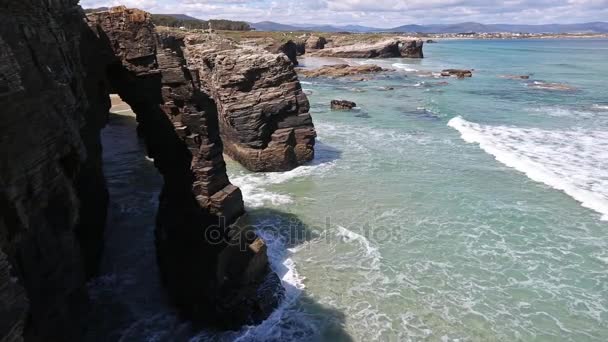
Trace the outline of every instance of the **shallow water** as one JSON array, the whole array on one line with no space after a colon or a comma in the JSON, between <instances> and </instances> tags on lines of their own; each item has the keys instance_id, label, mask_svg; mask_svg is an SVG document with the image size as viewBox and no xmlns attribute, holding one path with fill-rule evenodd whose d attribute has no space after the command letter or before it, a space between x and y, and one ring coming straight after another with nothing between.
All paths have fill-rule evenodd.
<instances>
[{"instance_id":1,"label":"shallow water","mask_svg":"<svg viewBox=\"0 0 608 342\"><path fill-rule=\"evenodd\" d=\"M505 341L608 341L608 221L608 124L608 40L473 41L469 40L425 45L425 60L400 59L373 61L346 60L350 63L378 63L398 70L365 82L304 78L319 136L315 162L287 173L253 174L230 162L230 179L243 190L251 218L269 243L273 266L283 277L289 297L273 317L260 326L222 334L192 332L166 309L153 275L115 269L121 262L108 255L104 270L108 273L92 286L94 290L129 293L129 286L138 286L158 303L141 303L127 294L116 301L131 313L114 327L123 340L205 340L278 340ZM143 235L135 250L153 249L153 223L140 212L146 199L152 202L159 185L123 174L111 149L105 162L115 207L137 211L126 221ZM446 68L475 68L472 79L437 79L431 73ZM356 101L358 109L352 112L330 112L329 101L338 98ZM566 84L575 90L551 90L532 87L534 81ZM499 75L531 75L530 80L504 79ZM303 58L303 65L310 67L329 62ZM122 167L145 162L142 154ZM132 285L120 283L122 274L132 279ZM143 267L155 268L153 254Z\"/></svg>"}]
</instances>

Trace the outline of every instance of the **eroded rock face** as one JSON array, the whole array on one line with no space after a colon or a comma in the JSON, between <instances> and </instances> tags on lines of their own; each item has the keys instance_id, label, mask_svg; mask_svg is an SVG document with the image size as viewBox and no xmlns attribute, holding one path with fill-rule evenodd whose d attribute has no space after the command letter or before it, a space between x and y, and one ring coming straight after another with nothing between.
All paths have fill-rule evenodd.
<instances>
[{"instance_id":1,"label":"eroded rock face","mask_svg":"<svg viewBox=\"0 0 608 342\"><path fill-rule=\"evenodd\" d=\"M376 73L382 72L388 70L375 65L361 65L353 66L346 64L338 64L336 65L330 65L324 66L320 68L311 70L299 70L300 74L306 77L331 77L331 78Z\"/></svg>"},{"instance_id":2,"label":"eroded rock face","mask_svg":"<svg viewBox=\"0 0 608 342\"><path fill-rule=\"evenodd\" d=\"M312 56L325 57L354 58L393 58L398 57L423 58L423 41L419 40L388 39L374 43L365 43L365 42L336 47L326 48L308 54Z\"/></svg>"},{"instance_id":3,"label":"eroded rock face","mask_svg":"<svg viewBox=\"0 0 608 342\"><path fill-rule=\"evenodd\" d=\"M280 296L267 297L258 291L270 282L278 290L281 284L277 276L269 269L265 243L249 228L232 224L245 212L240 189L229 182L223 157L223 144L220 136L216 103L202 89L201 80L196 73L190 70L184 55L184 36L167 32L157 35L147 12L116 7L109 11L89 14L89 25L97 32L101 41L107 38L116 58L109 66L109 78L113 87L135 112L150 156L164 178L157 219L156 235L157 255L163 281L171 297L185 316L203 324L209 324L223 328L235 328L245 324L254 324L267 317L278 303Z\"/></svg>"},{"instance_id":4,"label":"eroded rock face","mask_svg":"<svg viewBox=\"0 0 608 342\"><path fill-rule=\"evenodd\" d=\"M0 298L0 339L19 340L22 328L30 340L67 341L78 340L85 328L88 304L85 286L86 276L94 273L101 254L107 204L107 193L102 171L99 131L105 123L110 105L105 84L84 60L83 14L76 0L48 1L42 7L39 0L11 0L0 3L0 106L3 116L0 126ZM24 322L26 309L29 318Z\"/></svg>"},{"instance_id":5,"label":"eroded rock face","mask_svg":"<svg viewBox=\"0 0 608 342\"><path fill-rule=\"evenodd\" d=\"M156 230L159 265L171 297L187 317L223 328L258 322L268 316L281 298L280 280L269 270L265 243L247 228L231 224L244 212L241 191L229 182L225 170L216 104L202 89L199 76L188 69L179 37L159 37L146 12L118 8L92 15L87 22L77 0L36 1L32 0L9 0L0 3L0 105L5 115L0 124L0 301L0 340L15 341L26 335L29 340L54 341L80 341L87 322L88 298L85 285L87 277L94 275L101 255L108 197L103 174L99 133L107 120L110 89L117 92L135 110L149 153L166 182L161 195ZM217 232L218 241L205 234Z\"/></svg>"},{"instance_id":6,"label":"eroded rock face","mask_svg":"<svg viewBox=\"0 0 608 342\"><path fill-rule=\"evenodd\" d=\"M226 48L210 37L190 36L186 39L185 56L190 67L197 70L201 81L201 88L215 100L218 108L218 119L225 153L249 169L255 171L283 171L290 170L313 159L316 134L309 111L309 103L290 61L282 55L271 54L255 48Z\"/></svg>"}]
</instances>

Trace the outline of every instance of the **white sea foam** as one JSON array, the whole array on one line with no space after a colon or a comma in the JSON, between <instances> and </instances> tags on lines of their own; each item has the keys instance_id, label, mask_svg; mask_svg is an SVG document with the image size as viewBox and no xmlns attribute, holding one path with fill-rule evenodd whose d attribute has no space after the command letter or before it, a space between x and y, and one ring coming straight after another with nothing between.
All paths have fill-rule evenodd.
<instances>
[{"instance_id":1,"label":"white sea foam","mask_svg":"<svg viewBox=\"0 0 608 342\"><path fill-rule=\"evenodd\" d=\"M301 84L306 85L311 85L315 84L313 82L305 81L300 81Z\"/></svg>"},{"instance_id":2,"label":"white sea foam","mask_svg":"<svg viewBox=\"0 0 608 342\"><path fill-rule=\"evenodd\" d=\"M448 125L461 133L462 139L469 143L478 143L483 150L492 155L500 162L506 165L526 174L532 180L544 183L556 189L563 191L586 207L602 214L602 220L608 220L608 132L587 130L554 131L531 128L518 128L514 127L482 125L464 120L461 116L451 119Z\"/></svg>"},{"instance_id":3,"label":"white sea foam","mask_svg":"<svg viewBox=\"0 0 608 342\"><path fill-rule=\"evenodd\" d=\"M597 114L589 111L568 108L564 107L539 107L537 108L532 108L528 111L535 114L545 115L555 117L562 117L585 118L591 118Z\"/></svg>"},{"instance_id":4,"label":"white sea foam","mask_svg":"<svg viewBox=\"0 0 608 342\"><path fill-rule=\"evenodd\" d=\"M397 69L403 70L407 72L415 72L420 70L411 67L411 65L400 63L396 63L392 64L392 66Z\"/></svg>"},{"instance_id":5,"label":"white sea foam","mask_svg":"<svg viewBox=\"0 0 608 342\"><path fill-rule=\"evenodd\" d=\"M380 263L382 258L380 253L378 249L374 246L372 246L371 242L364 236L354 232L346 228L341 226L337 226L337 231L336 235L343 238L344 242L350 243L357 242L365 251L366 256L372 260L372 268L377 268Z\"/></svg>"},{"instance_id":6,"label":"white sea foam","mask_svg":"<svg viewBox=\"0 0 608 342\"><path fill-rule=\"evenodd\" d=\"M322 156L317 158L317 162L302 166L288 172L260 173L248 173L229 177L232 183L241 189L245 202L248 207L261 207L267 204L271 204L277 206L292 203L293 199L291 196L270 191L266 189L267 186L281 184L300 177L307 177L313 175L321 175L326 171L335 165L333 161L324 161Z\"/></svg>"},{"instance_id":7,"label":"white sea foam","mask_svg":"<svg viewBox=\"0 0 608 342\"><path fill-rule=\"evenodd\" d=\"M608 111L608 105L602 104L595 104L591 106L593 107L592 108L599 111Z\"/></svg>"}]
</instances>

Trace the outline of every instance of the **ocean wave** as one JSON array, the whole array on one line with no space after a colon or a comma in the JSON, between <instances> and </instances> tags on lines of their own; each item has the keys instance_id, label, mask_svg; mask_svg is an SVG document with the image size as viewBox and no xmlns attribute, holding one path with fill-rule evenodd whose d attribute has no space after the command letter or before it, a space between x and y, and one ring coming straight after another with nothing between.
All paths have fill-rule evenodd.
<instances>
[{"instance_id":1,"label":"ocean wave","mask_svg":"<svg viewBox=\"0 0 608 342\"><path fill-rule=\"evenodd\" d=\"M372 268L376 269L379 267L382 257L378 249L379 248L374 247L366 237L341 226L337 226L337 231L336 236L343 238L343 242L349 243L356 242L360 244L360 246L364 248L366 257L370 258L372 261Z\"/></svg>"},{"instance_id":2,"label":"ocean wave","mask_svg":"<svg viewBox=\"0 0 608 342\"><path fill-rule=\"evenodd\" d=\"M230 179L232 183L240 188L243 194L246 206L254 208L263 206L267 204L278 206L292 203L293 199L290 195L282 194L270 191L265 187L272 185L282 184L294 179L314 175L320 175L330 169L335 165L335 161L328 161L324 159L322 153L318 153L317 158L311 163L286 172L252 173L244 173L237 175L231 175ZM317 152L323 152L318 149Z\"/></svg>"},{"instance_id":3,"label":"ocean wave","mask_svg":"<svg viewBox=\"0 0 608 342\"><path fill-rule=\"evenodd\" d=\"M563 107L540 107L538 108L532 108L528 111L534 114L538 114L545 115L553 117L564 117L581 118L585 119L593 117L597 114L590 111L581 110Z\"/></svg>"},{"instance_id":4,"label":"ocean wave","mask_svg":"<svg viewBox=\"0 0 608 342\"><path fill-rule=\"evenodd\" d=\"M477 143L486 152L492 155L500 162L525 174L532 180L543 183L564 192L579 202L585 207L602 214L601 220L608 220L608 141L608 132L585 130L561 131L552 131L533 128L518 128L514 127L482 125L464 120L461 116L451 119L448 125L461 133L462 139L469 143Z\"/></svg>"},{"instance_id":5,"label":"ocean wave","mask_svg":"<svg viewBox=\"0 0 608 342\"><path fill-rule=\"evenodd\" d=\"M394 67L394 68L408 72L416 72L420 70L411 67L411 65L400 63L395 63L391 65Z\"/></svg>"},{"instance_id":6,"label":"ocean wave","mask_svg":"<svg viewBox=\"0 0 608 342\"><path fill-rule=\"evenodd\" d=\"M608 111L608 105L606 104L593 104L592 107L594 110L603 111Z\"/></svg>"}]
</instances>

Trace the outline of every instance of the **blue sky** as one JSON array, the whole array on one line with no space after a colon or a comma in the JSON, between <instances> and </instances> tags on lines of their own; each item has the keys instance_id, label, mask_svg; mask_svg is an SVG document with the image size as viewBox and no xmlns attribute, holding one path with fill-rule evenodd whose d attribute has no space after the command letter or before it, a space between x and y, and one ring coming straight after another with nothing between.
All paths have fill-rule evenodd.
<instances>
[{"instance_id":1,"label":"blue sky","mask_svg":"<svg viewBox=\"0 0 608 342\"><path fill-rule=\"evenodd\" d=\"M575 23L593 21L608 21L608 0L509 0L505 1L483 0L281 0L81 0L81 5L86 8L91 7L111 6L123 4L129 7L136 7L155 13L183 13L203 19L218 18L255 22L264 21L274 21L289 24L357 24L378 27L391 27L407 24L453 23L468 21L475 21L485 23L508 23L531 24L560 23Z\"/></svg>"}]
</instances>

